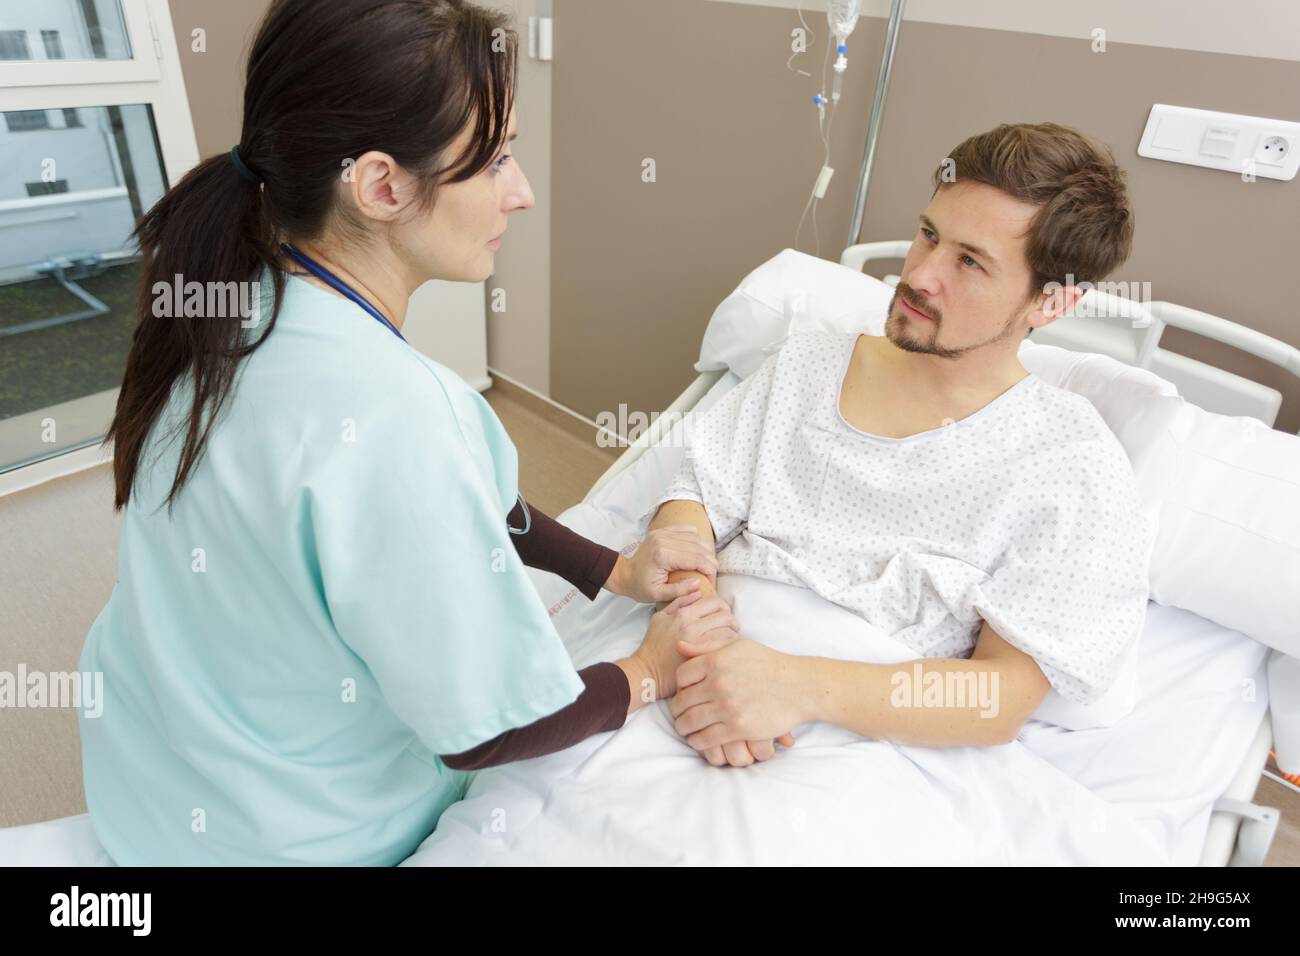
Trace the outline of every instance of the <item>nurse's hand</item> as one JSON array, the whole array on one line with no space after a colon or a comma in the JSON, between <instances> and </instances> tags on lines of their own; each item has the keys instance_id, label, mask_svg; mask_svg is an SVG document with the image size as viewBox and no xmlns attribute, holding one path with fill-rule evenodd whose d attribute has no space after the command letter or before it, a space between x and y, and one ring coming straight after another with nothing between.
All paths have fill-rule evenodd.
<instances>
[{"instance_id":1,"label":"nurse's hand","mask_svg":"<svg viewBox=\"0 0 1300 956\"><path fill-rule=\"evenodd\" d=\"M644 704L674 695L677 689L676 676L678 668L686 659L678 653L678 641L695 644L711 641L727 641L737 637L736 623L729 605L717 595L705 597L692 593L677 598L653 615L642 644L630 659L639 666L642 679L632 689L632 711Z\"/></svg>"},{"instance_id":2,"label":"nurse's hand","mask_svg":"<svg viewBox=\"0 0 1300 956\"><path fill-rule=\"evenodd\" d=\"M670 584L667 577L674 571L698 571L716 583L717 557L713 547L702 540L697 529L690 525L676 524L650 531L631 558L619 557L605 586L609 590L640 602L652 604L671 601L680 596L697 592L703 583L693 576Z\"/></svg>"}]
</instances>

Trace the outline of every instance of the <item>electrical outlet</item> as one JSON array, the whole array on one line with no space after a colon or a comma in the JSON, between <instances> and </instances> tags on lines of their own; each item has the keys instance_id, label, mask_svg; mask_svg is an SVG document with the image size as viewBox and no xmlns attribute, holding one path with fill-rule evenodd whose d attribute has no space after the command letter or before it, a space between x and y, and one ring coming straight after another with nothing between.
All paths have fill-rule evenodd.
<instances>
[{"instance_id":1,"label":"electrical outlet","mask_svg":"<svg viewBox=\"0 0 1300 956\"><path fill-rule=\"evenodd\" d=\"M1294 142L1292 138L1276 134L1264 134L1261 139L1254 158L1256 162L1282 166L1294 147Z\"/></svg>"},{"instance_id":2,"label":"electrical outlet","mask_svg":"<svg viewBox=\"0 0 1300 956\"><path fill-rule=\"evenodd\" d=\"M1226 113L1164 104L1153 104L1137 150L1138 155L1146 158L1198 166L1230 173L1248 182L1257 180L1295 180L1300 172L1300 123L1279 118Z\"/></svg>"}]
</instances>

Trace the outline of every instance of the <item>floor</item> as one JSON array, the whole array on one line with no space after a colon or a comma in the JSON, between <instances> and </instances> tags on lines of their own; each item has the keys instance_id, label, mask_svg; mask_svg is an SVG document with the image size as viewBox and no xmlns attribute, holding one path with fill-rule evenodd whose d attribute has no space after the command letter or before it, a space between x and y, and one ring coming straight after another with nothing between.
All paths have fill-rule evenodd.
<instances>
[{"instance_id":1,"label":"floor","mask_svg":"<svg viewBox=\"0 0 1300 956\"><path fill-rule=\"evenodd\" d=\"M1300 793L1266 778L1262 778L1252 802L1258 805L1279 808L1281 815L1278 831L1265 862L1265 866L1300 866ZM1280 772L1270 757L1268 768L1274 773Z\"/></svg>"},{"instance_id":2,"label":"floor","mask_svg":"<svg viewBox=\"0 0 1300 956\"><path fill-rule=\"evenodd\" d=\"M618 457L621 449L599 447L596 441L596 429L556 409L498 377L494 377L494 386L483 394L506 428L518 451L520 491L526 501L552 516L581 501L594 483Z\"/></svg>"}]
</instances>

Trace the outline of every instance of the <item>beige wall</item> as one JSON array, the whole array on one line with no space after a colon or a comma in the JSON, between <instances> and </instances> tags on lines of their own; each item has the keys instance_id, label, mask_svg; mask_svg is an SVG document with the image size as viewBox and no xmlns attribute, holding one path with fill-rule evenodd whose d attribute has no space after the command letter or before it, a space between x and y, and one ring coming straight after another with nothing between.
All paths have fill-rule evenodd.
<instances>
[{"instance_id":1,"label":"beige wall","mask_svg":"<svg viewBox=\"0 0 1300 956\"><path fill-rule=\"evenodd\" d=\"M713 308L748 270L793 242L795 227L821 159L811 98L814 82L786 70L790 29L800 24L795 10L708 0L556 0L557 56L553 65L551 397L592 417L625 401L632 410L660 410L690 381L702 331ZM902 29L862 235L863 240L909 238L930 195L929 172L960 139L1003 122L1050 120L1074 126L1110 144L1129 177L1138 222L1133 256L1111 279L1151 282L1153 296L1211 312L1300 346L1296 309L1283 299L1300 239L1300 181L1243 183L1232 174L1139 158L1135 152L1151 103L1160 102L1300 120L1300 62L1272 57L1289 49L1271 36L1296 22L1295 12L1243 26L1238 8L1201 0L1179 5L1184 22L1169 27L1176 36L1256 36L1265 55L1253 57L1110 41L1105 54L1092 53L1087 39L908 20ZM864 17L850 43L851 70L833 133L832 165L837 171L821 211L821 256L836 259L843 246L886 21ZM1300 429L1300 382L1261 361L1173 329L1163 344L1280 389L1285 395L1278 428ZM1104 25L1111 36L1126 35L1125 7L1110 3ZM657 183L641 182L641 160L657 161ZM1152 17L1144 13L1131 30L1150 38ZM821 48L795 62L815 72ZM824 20L805 14L820 43Z\"/></svg>"},{"instance_id":2,"label":"beige wall","mask_svg":"<svg viewBox=\"0 0 1300 956\"><path fill-rule=\"evenodd\" d=\"M510 150L529 180L536 201L533 208L510 216L507 237L496 257L496 272L486 283L489 308L487 314L488 360L490 367L543 394L550 393L549 341L550 337L551 266L551 63L527 57L528 19L536 7L532 0L493 0L488 4L514 15L520 39L519 82L515 105L519 137ZM491 310L496 288L504 292L504 312Z\"/></svg>"},{"instance_id":3,"label":"beige wall","mask_svg":"<svg viewBox=\"0 0 1300 956\"><path fill-rule=\"evenodd\" d=\"M999 0L977 4L966 0L906 0L905 22L924 22L1087 39L1096 28L1103 28L1111 41L1181 49L1300 60L1300 6L1293 0L1233 0L1230 6L1221 0L1104 0ZM827 0L711 0L721 2L804 10L811 26L811 12L824 15ZM890 0L861 0L860 9L865 16L888 17L891 7Z\"/></svg>"},{"instance_id":4,"label":"beige wall","mask_svg":"<svg viewBox=\"0 0 1300 956\"><path fill-rule=\"evenodd\" d=\"M201 158L227 151L240 140L244 70L254 31L269 4L269 0L222 0L218 4L207 0L168 0ZM196 28L205 31L206 52L195 52L192 48L192 33Z\"/></svg>"}]
</instances>

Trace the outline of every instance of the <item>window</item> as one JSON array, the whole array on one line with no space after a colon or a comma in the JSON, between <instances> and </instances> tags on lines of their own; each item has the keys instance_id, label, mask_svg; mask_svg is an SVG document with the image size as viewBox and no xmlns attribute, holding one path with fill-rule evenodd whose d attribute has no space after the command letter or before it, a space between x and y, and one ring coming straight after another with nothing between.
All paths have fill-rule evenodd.
<instances>
[{"instance_id":1,"label":"window","mask_svg":"<svg viewBox=\"0 0 1300 956\"><path fill-rule=\"evenodd\" d=\"M68 183L66 179L61 179L48 182L29 182L25 184L28 196L37 196L68 192Z\"/></svg>"},{"instance_id":2,"label":"window","mask_svg":"<svg viewBox=\"0 0 1300 956\"><path fill-rule=\"evenodd\" d=\"M47 59L63 59L64 55L61 41L59 31L55 30L42 30L41 33L46 53Z\"/></svg>"},{"instance_id":3,"label":"window","mask_svg":"<svg viewBox=\"0 0 1300 956\"><path fill-rule=\"evenodd\" d=\"M130 58L132 54L121 0L0 0L0 22L11 28L0 31L0 60L33 61L28 36L40 35L45 60L82 59L113 60Z\"/></svg>"},{"instance_id":4,"label":"window","mask_svg":"<svg viewBox=\"0 0 1300 956\"><path fill-rule=\"evenodd\" d=\"M28 482L24 475L59 473L57 459L71 452L68 463L92 457L110 422L136 317L139 256L131 236L136 220L199 159L166 0L0 0L0 69L0 288L0 493ZM40 39L34 58L27 44Z\"/></svg>"},{"instance_id":5,"label":"window","mask_svg":"<svg viewBox=\"0 0 1300 956\"><path fill-rule=\"evenodd\" d=\"M45 110L23 110L4 113L6 126L9 132L19 132L49 129L48 115Z\"/></svg>"},{"instance_id":6,"label":"window","mask_svg":"<svg viewBox=\"0 0 1300 956\"><path fill-rule=\"evenodd\" d=\"M26 32L22 30L0 30L0 60L27 60L31 59L27 39Z\"/></svg>"}]
</instances>

